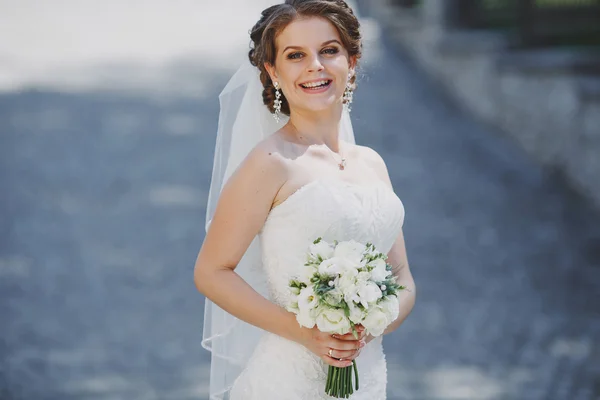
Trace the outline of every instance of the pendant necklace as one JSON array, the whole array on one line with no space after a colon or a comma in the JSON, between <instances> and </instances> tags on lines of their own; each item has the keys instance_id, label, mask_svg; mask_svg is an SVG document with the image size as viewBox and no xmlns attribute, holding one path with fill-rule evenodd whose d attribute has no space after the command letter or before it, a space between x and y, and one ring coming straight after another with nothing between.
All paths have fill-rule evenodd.
<instances>
[{"instance_id":1,"label":"pendant necklace","mask_svg":"<svg viewBox=\"0 0 600 400\"><path fill-rule=\"evenodd\" d=\"M332 153L331 156L337 164L339 169L340 170L344 170L346 166L346 158L341 155L340 153L341 160L342 161L338 162L333 155L335 152L325 145L326 149L327 147L328 152ZM296 132L300 133L299 132L294 125L290 123Z\"/></svg>"},{"instance_id":2,"label":"pendant necklace","mask_svg":"<svg viewBox=\"0 0 600 400\"><path fill-rule=\"evenodd\" d=\"M344 170L346 165L346 158L341 155L340 153L341 161L340 160L339 164L333 155L334 151L333 151L327 147L328 151L330 152L332 157L336 163L337 163L340 170Z\"/></svg>"}]
</instances>

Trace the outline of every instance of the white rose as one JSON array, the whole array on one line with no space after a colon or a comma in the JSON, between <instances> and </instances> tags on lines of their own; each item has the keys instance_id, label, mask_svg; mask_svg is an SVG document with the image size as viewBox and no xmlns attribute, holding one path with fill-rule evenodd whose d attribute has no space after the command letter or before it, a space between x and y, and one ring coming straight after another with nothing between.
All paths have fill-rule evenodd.
<instances>
[{"instance_id":1,"label":"white rose","mask_svg":"<svg viewBox=\"0 0 600 400\"><path fill-rule=\"evenodd\" d=\"M318 272L323 275L327 275L332 276L339 274L346 268L344 260L334 256L334 257L325 260L320 264L318 268Z\"/></svg>"},{"instance_id":2,"label":"white rose","mask_svg":"<svg viewBox=\"0 0 600 400\"><path fill-rule=\"evenodd\" d=\"M378 302L378 306L386 315L390 323L397 319L399 315L399 301L396 295L389 295L384 298Z\"/></svg>"},{"instance_id":3,"label":"white rose","mask_svg":"<svg viewBox=\"0 0 600 400\"><path fill-rule=\"evenodd\" d=\"M318 299L315 294L312 285L302 289L298 297L298 307L301 312L306 311L310 311L314 309L318 306Z\"/></svg>"},{"instance_id":4,"label":"white rose","mask_svg":"<svg viewBox=\"0 0 600 400\"><path fill-rule=\"evenodd\" d=\"M370 280L371 279L371 275L370 272L364 271L362 271L357 274L356 278L358 282L362 282L364 283Z\"/></svg>"},{"instance_id":5,"label":"white rose","mask_svg":"<svg viewBox=\"0 0 600 400\"><path fill-rule=\"evenodd\" d=\"M357 304L352 301L348 302L347 302L350 312L349 318L354 324L358 324L362 323L363 320L366 315L365 311L360 308Z\"/></svg>"},{"instance_id":6,"label":"white rose","mask_svg":"<svg viewBox=\"0 0 600 400\"><path fill-rule=\"evenodd\" d=\"M328 333L332 333L345 334L349 332L350 328L350 322L345 315L344 310L338 309L328 308L324 308L319 313L316 318L316 322L317 326L320 331Z\"/></svg>"},{"instance_id":7,"label":"white rose","mask_svg":"<svg viewBox=\"0 0 600 400\"><path fill-rule=\"evenodd\" d=\"M364 245L353 240L338 243L334 251L334 256L337 257L344 258L348 260L355 265L360 265L365 249Z\"/></svg>"},{"instance_id":8,"label":"white rose","mask_svg":"<svg viewBox=\"0 0 600 400\"><path fill-rule=\"evenodd\" d=\"M378 285L373 282L369 281L368 282L360 283L358 287L357 294L360 299L360 303L366 308L368 308L368 304L375 302L382 297L382 292Z\"/></svg>"},{"instance_id":9,"label":"white rose","mask_svg":"<svg viewBox=\"0 0 600 400\"><path fill-rule=\"evenodd\" d=\"M339 278L336 283L336 287L337 287L346 295L347 293L351 293L355 291L356 285L356 281L355 277L351 274L344 274L339 277Z\"/></svg>"},{"instance_id":10,"label":"white rose","mask_svg":"<svg viewBox=\"0 0 600 400\"><path fill-rule=\"evenodd\" d=\"M382 335L385 329L389 324L388 318L384 312L379 308L373 307L367 313L366 317L363 319L362 324L367 330L370 334L374 336L378 336Z\"/></svg>"},{"instance_id":11,"label":"white rose","mask_svg":"<svg viewBox=\"0 0 600 400\"><path fill-rule=\"evenodd\" d=\"M343 294L339 288L335 288L335 289L328 291L324 296L324 300L329 304L333 306L339 306L343 299Z\"/></svg>"},{"instance_id":12,"label":"white rose","mask_svg":"<svg viewBox=\"0 0 600 400\"><path fill-rule=\"evenodd\" d=\"M317 243L312 243L309 248L311 255L315 257L321 257L322 259L326 259L332 257L334 253L334 249L332 245L324 240L321 240Z\"/></svg>"},{"instance_id":13,"label":"white rose","mask_svg":"<svg viewBox=\"0 0 600 400\"><path fill-rule=\"evenodd\" d=\"M386 262L382 259L376 259L369 263L370 266L375 267L371 271L371 279L377 282L381 282L385 280L391 273L391 272L386 269Z\"/></svg>"}]
</instances>

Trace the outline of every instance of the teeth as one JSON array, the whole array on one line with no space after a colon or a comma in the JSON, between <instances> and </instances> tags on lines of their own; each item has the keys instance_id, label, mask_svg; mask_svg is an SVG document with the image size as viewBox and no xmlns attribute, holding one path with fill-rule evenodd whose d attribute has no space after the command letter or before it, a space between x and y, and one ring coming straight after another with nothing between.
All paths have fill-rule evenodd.
<instances>
[{"instance_id":1,"label":"teeth","mask_svg":"<svg viewBox=\"0 0 600 400\"><path fill-rule=\"evenodd\" d=\"M324 85L328 83L328 80L324 80L322 81L314 82L302 84L301 86L308 88L312 88Z\"/></svg>"}]
</instances>

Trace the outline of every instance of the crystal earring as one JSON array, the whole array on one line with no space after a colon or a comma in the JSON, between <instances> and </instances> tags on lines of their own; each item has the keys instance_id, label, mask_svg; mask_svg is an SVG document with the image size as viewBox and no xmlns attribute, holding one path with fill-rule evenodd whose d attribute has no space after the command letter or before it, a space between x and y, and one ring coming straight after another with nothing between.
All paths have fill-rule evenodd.
<instances>
[{"instance_id":1,"label":"crystal earring","mask_svg":"<svg viewBox=\"0 0 600 400\"><path fill-rule=\"evenodd\" d=\"M281 93L279 89L279 85L278 82L274 82L275 92L274 108L274 112L273 115L277 123L279 123L280 119L281 107L282 102L280 98L281 98Z\"/></svg>"},{"instance_id":2,"label":"crystal earring","mask_svg":"<svg viewBox=\"0 0 600 400\"><path fill-rule=\"evenodd\" d=\"M349 73L345 91L343 97L344 104L348 111L349 113L351 110L351 104L353 100L353 92L352 88L351 79L352 75L350 74Z\"/></svg>"}]
</instances>

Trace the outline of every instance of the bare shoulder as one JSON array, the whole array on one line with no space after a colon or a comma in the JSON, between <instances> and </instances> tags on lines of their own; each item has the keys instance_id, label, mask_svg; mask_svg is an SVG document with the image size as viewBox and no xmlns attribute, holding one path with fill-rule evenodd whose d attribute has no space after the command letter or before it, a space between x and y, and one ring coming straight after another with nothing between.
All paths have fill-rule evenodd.
<instances>
[{"instance_id":1,"label":"bare shoulder","mask_svg":"<svg viewBox=\"0 0 600 400\"><path fill-rule=\"evenodd\" d=\"M261 183L260 186L265 186L280 187L287 178L287 161L278 150L278 146L276 141L271 136L258 143L254 148L253 148L242 162L235 173L236 175L240 175L241 180L252 182Z\"/></svg>"},{"instance_id":2,"label":"bare shoulder","mask_svg":"<svg viewBox=\"0 0 600 400\"><path fill-rule=\"evenodd\" d=\"M377 175L382 180L387 183L391 186L391 182L386 164L384 160L380 154L375 150L367 146L359 145L355 145L355 151L358 157L370 167Z\"/></svg>"}]
</instances>

